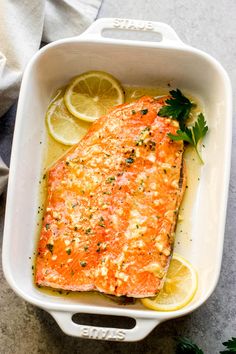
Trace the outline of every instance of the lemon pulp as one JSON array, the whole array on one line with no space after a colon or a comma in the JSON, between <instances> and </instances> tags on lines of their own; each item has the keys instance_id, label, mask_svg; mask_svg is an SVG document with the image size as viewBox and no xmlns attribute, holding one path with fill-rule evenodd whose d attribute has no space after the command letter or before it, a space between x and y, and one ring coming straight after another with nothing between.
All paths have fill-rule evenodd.
<instances>
[{"instance_id":1,"label":"lemon pulp","mask_svg":"<svg viewBox=\"0 0 236 354\"><path fill-rule=\"evenodd\" d=\"M153 310L160 311L174 311L182 308L188 304L193 298L196 292L197 288L197 274L195 270L191 264L185 259L179 255L174 254L169 267L163 288L158 295L154 298L149 298L141 299L141 302L147 307Z\"/></svg>"},{"instance_id":2,"label":"lemon pulp","mask_svg":"<svg viewBox=\"0 0 236 354\"><path fill-rule=\"evenodd\" d=\"M65 145L73 145L79 142L86 133L90 125L88 122L80 121L72 115L70 113L65 106L63 98L64 94L64 90L60 88L57 92L48 109L46 116L46 120L49 132L52 137L57 141Z\"/></svg>"},{"instance_id":3,"label":"lemon pulp","mask_svg":"<svg viewBox=\"0 0 236 354\"><path fill-rule=\"evenodd\" d=\"M100 71L89 71L74 78L67 88L64 97L65 105L71 114L76 117L89 122L93 122L101 116L108 113L109 109L113 106L124 103L125 98L124 95L124 91L119 81L110 74Z\"/></svg>"}]
</instances>

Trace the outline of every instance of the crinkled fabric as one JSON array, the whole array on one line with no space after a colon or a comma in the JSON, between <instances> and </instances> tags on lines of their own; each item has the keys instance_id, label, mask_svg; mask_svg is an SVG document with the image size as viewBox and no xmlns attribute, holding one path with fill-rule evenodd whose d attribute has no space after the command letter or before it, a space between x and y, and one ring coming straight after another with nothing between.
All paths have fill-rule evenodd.
<instances>
[{"instance_id":1,"label":"crinkled fabric","mask_svg":"<svg viewBox=\"0 0 236 354\"><path fill-rule=\"evenodd\" d=\"M84 31L92 22L96 17L102 0L6 0L0 0L0 117L6 112L18 97L19 89L22 76L25 66L34 53L38 50L41 41L50 42L59 39L78 35ZM7 179L7 168L0 159L0 194L6 183Z\"/></svg>"}]
</instances>

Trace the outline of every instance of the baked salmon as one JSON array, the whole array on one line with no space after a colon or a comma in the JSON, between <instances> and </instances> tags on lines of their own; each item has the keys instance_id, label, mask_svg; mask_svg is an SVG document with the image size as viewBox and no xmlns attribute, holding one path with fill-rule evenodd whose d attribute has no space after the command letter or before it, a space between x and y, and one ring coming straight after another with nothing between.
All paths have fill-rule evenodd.
<instances>
[{"instance_id":1,"label":"baked salmon","mask_svg":"<svg viewBox=\"0 0 236 354\"><path fill-rule=\"evenodd\" d=\"M138 298L156 295L162 287L171 257L178 211L184 191L185 183L183 161L183 152L184 146L182 141L172 141L167 134L175 134L179 127L178 121L167 118L159 117L157 113L164 104L166 98L158 99L144 97L134 102L115 107L109 114L98 119L91 127L86 136L53 166L48 172L48 188L47 203L38 248L36 263L36 284L43 286L74 291L88 291L93 290L117 296L123 295Z\"/></svg>"}]
</instances>

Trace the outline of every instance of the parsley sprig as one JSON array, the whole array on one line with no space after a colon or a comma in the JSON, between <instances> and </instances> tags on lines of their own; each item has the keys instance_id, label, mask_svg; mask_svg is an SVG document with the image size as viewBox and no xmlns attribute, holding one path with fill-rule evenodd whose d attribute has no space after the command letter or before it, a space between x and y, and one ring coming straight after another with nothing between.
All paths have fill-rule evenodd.
<instances>
[{"instance_id":1,"label":"parsley sprig","mask_svg":"<svg viewBox=\"0 0 236 354\"><path fill-rule=\"evenodd\" d=\"M171 98L167 99L166 102L167 105L164 106L159 110L158 115L164 117L169 117L178 120L181 129L185 128L185 122L189 117L189 113L190 115L191 108L195 106L195 104L190 101L187 97L185 97L179 89L174 90L170 91Z\"/></svg>"},{"instance_id":2,"label":"parsley sprig","mask_svg":"<svg viewBox=\"0 0 236 354\"><path fill-rule=\"evenodd\" d=\"M204 354L204 352L195 344L189 339L185 337L178 337L177 339L176 354ZM220 351L220 354L229 354L236 353L236 337L232 337L231 339L226 342L223 342L223 344L227 349L228 350Z\"/></svg>"},{"instance_id":3,"label":"parsley sprig","mask_svg":"<svg viewBox=\"0 0 236 354\"><path fill-rule=\"evenodd\" d=\"M221 351L220 354L223 354L236 353L236 337L232 337L231 340L226 341L228 342L223 342L223 344L227 349L228 350Z\"/></svg>"},{"instance_id":4,"label":"parsley sprig","mask_svg":"<svg viewBox=\"0 0 236 354\"><path fill-rule=\"evenodd\" d=\"M184 337L180 337L182 338L178 338L177 341L176 354L204 354L202 350L195 344L191 342L188 338Z\"/></svg>"},{"instance_id":5,"label":"parsley sprig","mask_svg":"<svg viewBox=\"0 0 236 354\"><path fill-rule=\"evenodd\" d=\"M195 105L186 97L182 93L179 89L170 91L171 98L166 100L166 105L161 108L158 113L159 116L167 117L175 119L179 122L180 129L176 131L176 135L169 133L168 136L174 141L178 141L182 140L190 144L194 147L199 158L202 164L204 163L200 154L199 149L199 145L201 141L206 134L208 130L207 124L203 114L201 113L198 115L197 120L193 126L187 126L186 123L189 117L191 110Z\"/></svg>"},{"instance_id":6,"label":"parsley sprig","mask_svg":"<svg viewBox=\"0 0 236 354\"><path fill-rule=\"evenodd\" d=\"M189 143L194 146L194 148L202 164L204 163L200 154L199 149L199 144L202 139L206 134L208 130L208 127L205 119L203 114L201 112L198 116L197 120L193 126L189 127L185 126L182 130L177 130L177 135L176 135L169 133L168 135L172 140L177 141L182 140Z\"/></svg>"}]
</instances>

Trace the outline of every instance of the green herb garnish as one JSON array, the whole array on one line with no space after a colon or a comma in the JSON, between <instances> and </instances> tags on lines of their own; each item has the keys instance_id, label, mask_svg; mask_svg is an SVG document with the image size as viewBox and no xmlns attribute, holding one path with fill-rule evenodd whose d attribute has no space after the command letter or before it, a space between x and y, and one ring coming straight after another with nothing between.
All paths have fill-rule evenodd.
<instances>
[{"instance_id":1,"label":"green herb garnish","mask_svg":"<svg viewBox=\"0 0 236 354\"><path fill-rule=\"evenodd\" d=\"M204 163L201 156L199 152L199 144L202 139L206 134L208 130L208 127L203 114L201 112L198 116L197 120L193 126L187 126L186 123L189 117L191 109L196 105L186 97L185 97L179 89L170 91L171 98L166 100L166 105L161 108L158 113L159 116L168 117L175 119L179 122L180 129L176 131L177 135L169 133L168 136L172 139L170 140L178 141L182 140L192 145L193 145L202 164Z\"/></svg>"},{"instance_id":2,"label":"green herb garnish","mask_svg":"<svg viewBox=\"0 0 236 354\"><path fill-rule=\"evenodd\" d=\"M226 341L228 342L223 342L223 344L227 349L228 350L221 351L220 354L236 353L236 337L232 337L231 340Z\"/></svg>"},{"instance_id":3,"label":"green herb garnish","mask_svg":"<svg viewBox=\"0 0 236 354\"><path fill-rule=\"evenodd\" d=\"M142 111L141 109L141 114L144 115L146 115L148 113L148 109L143 109Z\"/></svg>"},{"instance_id":4,"label":"green herb garnish","mask_svg":"<svg viewBox=\"0 0 236 354\"><path fill-rule=\"evenodd\" d=\"M81 261L80 264L83 268L84 267L87 265L87 262L83 261Z\"/></svg>"},{"instance_id":5,"label":"green herb garnish","mask_svg":"<svg viewBox=\"0 0 236 354\"><path fill-rule=\"evenodd\" d=\"M151 129L151 127L149 126L145 127L141 132L141 134L145 133L146 131L150 131Z\"/></svg>"},{"instance_id":6,"label":"green herb garnish","mask_svg":"<svg viewBox=\"0 0 236 354\"><path fill-rule=\"evenodd\" d=\"M191 109L191 108L195 106L195 104L190 101L187 97L185 97L179 89L174 90L170 91L171 98L167 99L166 102L167 105L162 107L157 114L162 117L169 117L178 120L181 129L183 129L185 125L185 121L188 119Z\"/></svg>"},{"instance_id":7,"label":"green herb garnish","mask_svg":"<svg viewBox=\"0 0 236 354\"><path fill-rule=\"evenodd\" d=\"M204 354L204 352L195 344L191 342L188 338L182 337L183 338L178 338L177 341L176 354Z\"/></svg>"},{"instance_id":8,"label":"green herb garnish","mask_svg":"<svg viewBox=\"0 0 236 354\"><path fill-rule=\"evenodd\" d=\"M192 341L185 337L179 337L181 338L177 338L177 341L176 354L204 354L204 352L195 344ZM220 354L225 354L236 353L236 338L234 337L231 338L231 339L226 342L223 342L223 345L228 349L221 351L220 350Z\"/></svg>"},{"instance_id":9,"label":"green herb garnish","mask_svg":"<svg viewBox=\"0 0 236 354\"><path fill-rule=\"evenodd\" d=\"M46 230L49 230L50 228L50 224L48 222L45 226Z\"/></svg>"},{"instance_id":10,"label":"green herb garnish","mask_svg":"<svg viewBox=\"0 0 236 354\"><path fill-rule=\"evenodd\" d=\"M197 120L193 126L191 127L184 126L181 130L177 130L177 135L176 135L169 133L168 136L169 136L171 140L178 141L182 140L189 143L194 146L194 147L199 158L202 164L204 163L198 149L199 143L206 134L208 130L208 127L203 114L201 113L200 113Z\"/></svg>"},{"instance_id":11,"label":"green herb garnish","mask_svg":"<svg viewBox=\"0 0 236 354\"><path fill-rule=\"evenodd\" d=\"M105 227L104 220L104 219L101 215L100 220L98 224L99 226L104 227Z\"/></svg>"},{"instance_id":12,"label":"green herb garnish","mask_svg":"<svg viewBox=\"0 0 236 354\"><path fill-rule=\"evenodd\" d=\"M66 251L66 252L69 256L71 253L71 249L69 247Z\"/></svg>"},{"instance_id":13,"label":"green herb garnish","mask_svg":"<svg viewBox=\"0 0 236 354\"><path fill-rule=\"evenodd\" d=\"M125 160L127 162L125 163L132 164L134 161L134 159L130 157Z\"/></svg>"},{"instance_id":14,"label":"green herb garnish","mask_svg":"<svg viewBox=\"0 0 236 354\"><path fill-rule=\"evenodd\" d=\"M106 180L106 183L113 183L111 182L115 181L115 177L114 176L110 176L112 177L108 177Z\"/></svg>"}]
</instances>

